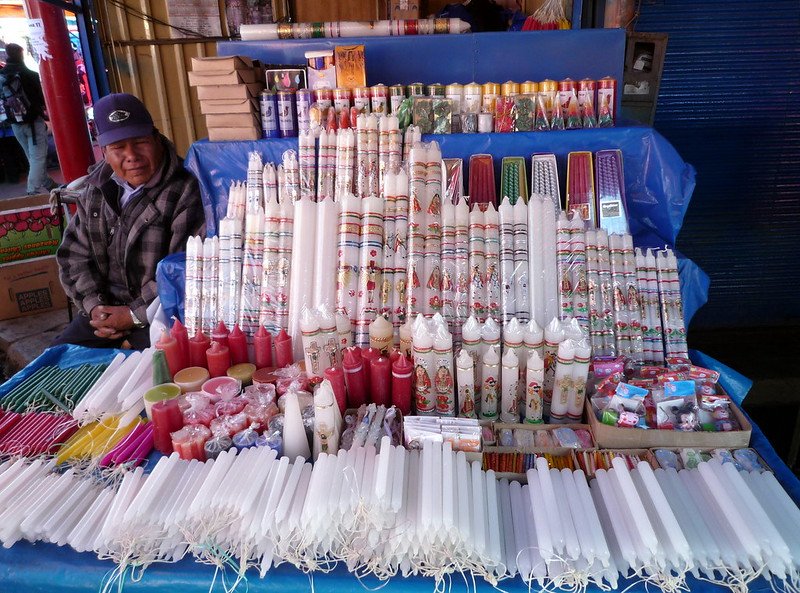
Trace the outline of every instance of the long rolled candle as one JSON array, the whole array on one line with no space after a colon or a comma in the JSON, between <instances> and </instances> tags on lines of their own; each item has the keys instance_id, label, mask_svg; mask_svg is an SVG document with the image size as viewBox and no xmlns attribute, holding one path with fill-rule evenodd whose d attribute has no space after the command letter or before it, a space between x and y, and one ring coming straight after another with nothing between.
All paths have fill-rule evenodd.
<instances>
[{"instance_id":1,"label":"long rolled candle","mask_svg":"<svg viewBox=\"0 0 800 593\"><path fill-rule=\"evenodd\" d=\"M202 290L202 330L209 334L217 319L217 309L218 295L217 290L219 267L219 239L216 237L205 239L203 246L203 270L202 275L203 279Z\"/></svg>"},{"instance_id":2,"label":"long rolled candle","mask_svg":"<svg viewBox=\"0 0 800 593\"><path fill-rule=\"evenodd\" d=\"M471 313L480 322L485 321L487 312L487 295L485 282L486 272L485 247L485 217L478 205L474 205L469 215L469 306Z\"/></svg>"},{"instance_id":3,"label":"long rolled candle","mask_svg":"<svg viewBox=\"0 0 800 593\"><path fill-rule=\"evenodd\" d=\"M500 306L501 300L500 255L500 238L499 215L493 203L489 203L486 209L484 222L485 240L485 259L486 273L485 277L487 310L487 316L497 320L501 320L501 310Z\"/></svg>"},{"instance_id":4,"label":"long rolled candle","mask_svg":"<svg viewBox=\"0 0 800 593\"><path fill-rule=\"evenodd\" d=\"M299 182L300 180L299 193L300 197L312 200L316 200L316 180L315 157L315 137L313 132L309 131L301 131L298 138L299 160Z\"/></svg>"},{"instance_id":5,"label":"long rolled candle","mask_svg":"<svg viewBox=\"0 0 800 593\"><path fill-rule=\"evenodd\" d=\"M458 388L458 416L466 418L476 418L475 393L475 373L474 369L475 363L473 358L465 349L461 349L456 360L456 372Z\"/></svg>"},{"instance_id":6,"label":"long rolled candle","mask_svg":"<svg viewBox=\"0 0 800 593\"><path fill-rule=\"evenodd\" d=\"M322 197L317 205L316 233L314 245L314 256L315 262L313 282L313 298L312 303L314 308L325 306L333 309L336 305L337 240L338 204L334 202L332 198Z\"/></svg>"},{"instance_id":7,"label":"long rolled candle","mask_svg":"<svg viewBox=\"0 0 800 593\"><path fill-rule=\"evenodd\" d=\"M426 154L425 193L425 201L422 206L426 208L426 221L424 247L424 292L425 298L424 311L427 317L441 311L442 307L441 287L442 283L441 252L442 230L442 171L441 152L436 142L430 142Z\"/></svg>"},{"instance_id":8,"label":"long rolled candle","mask_svg":"<svg viewBox=\"0 0 800 593\"><path fill-rule=\"evenodd\" d=\"M622 235L610 235L609 244L614 323L614 332L617 354L628 356L632 354L629 327L630 317L626 301L624 269L622 242Z\"/></svg>"},{"instance_id":9,"label":"long rolled candle","mask_svg":"<svg viewBox=\"0 0 800 593\"><path fill-rule=\"evenodd\" d=\"M356 144L354 131L350 129L338 130L337 137L336 157L335 164L336 169L335 182L335 196L337 201L341 200L346 196L354 192L354 175L356 156Z\"/></svg>"},{"instance_id":10,"label":"long rolled candle","mask_svg":"<svg viewBox=\"0 0 800 593\"><path fill-rule=\"evenodd\" d=\"M572 308L574 317L578 320L584 331L588 331L589 325L588 298L586 244L583 218L574 215L570 225L570 269L572 288Z\"/></svg>"},{"instance_id":11,"label":"long rolled candle","mask_svg":"<svg viewBox=\"0 0 800 593\"><path fill-rule=\"evenodd\" d=\"M520 323L527 323L530 318L529 297L528 217L528 206L521 198L513 207L513 250L514 272L513 276L514 282L513 287L516 303L516 316Z\"/></svg>"},{"instance_id":12,"label":"long rolled candle","mask_svg":"<svg viewBox=\"0 0 800 593\"><path fill-rule=\"evenodd\" d=\"M622 238L622 252L624 284L628 314L628 332L630 343L632 359L639 363L643 362L643 339L640 307L635 257L633 246L633 240L630 234L624 234Z\"/></svg>"},{"instance_id":13,"label":"long rolled candle","mask_svg":"<svg viewBox=\"0 0 800 593\"><path fill-rule=\"evenodd\" d=\"M597 355L609 355L604 351L602 310L601 306L599 267L597 240L597 231L590 229L585 232L586 250L586 259L587 269L586 273L587 285L587 302L589 318L589 330L592 348Z\"/></svg>"},{"instance_id":14,"label":"long rolled candle","mask_svg":"<svg viewBox=\"0 0 800 593\"><path fill-rule=\"evenodd\" d=\"M442 204L441 249L441 261L442 269L441 280L442 314L447 321L451 332L457 326L460 330L460 324L456 320L455 304L456 296L456 262L455 255L456 208L450 200L444 200Z\"/></svg>"},{"instance_id":15,"label":"long rolled candle","mask_svg":"<svg viewBox=\"0 0 800 593\"><path fill-rule=\"evenodd\" d=\"M279 261L280 257L280 227L281 209L274 191L265 192L264 221L264 253L262 259L262 273L259 318L259 324L271 330L276 331L276 313L275 309L277 297L276 287ZM275 168L270 164L270 168L265 167L264 172L265 179L275 182Z\"/></svg>"},{"instance_id":16,"label":"long rolled candle","mask_svg":"<svg viewBox=\"0 0 800 593\"><path fill-rule=\"evenodd\" d=\"M600 286L599 294L600 300L598 307L599 315L602 321L603 352L610 356L617 355L617 349L615 337L612 276L611 272L609 239L605 230L599 228L596 233L598 269L598 275Z\"/></svg>"},{"instance_id":17,"label":"long rolled candle","mask_svg":"<svg viewBox=\"0 0 800 593\"><path fill-rule=\"evenodd\" d=\"M339 219L337 246L338 261L336 283L336 312L345 316L352 323L356 322L357 314L358 271L361 236L361 200L349 193L340 199L341 207L339 214Z\"/></svg>"},{"instance_id":18,"label":"long rolled candle","mask_svg":"<svg viewBox=\"0 0 800 593\"><path fill-rule=\"evenodd\" d=\"M202 262L203 254L202 239L198 237L189 237L186 246L185 296L184 318L188 333L192 335L201 330L202 320L202 306L201 302L202 294L203 266Z\"/></svg>"},{"instance_id":19,"label":"long rolled candle","mask_svg":"<svg viewBox=\"0 0 800 593\"><path fill-rule=\"evenodd\" d=\"M453 276L454 288L454 309L455 313L454 326L454 343L461 344L461 327L470 314L469 289L469 246L469 208L466 199L461 197L455 206L454 253L454 272Z\"/></svg>"},{"instance_id":20,"label":"long rolled candle","mask_svg":"<svg viewBox=\"0 0 800 593\"><path fill-rule=\"evenodd\" d=\"M545 273L544 220L543 213L544 202L542 197L537 194L532 194L528 203L528 242L529 266L528 270L530 315L541 327L545 324Z\"/></svg>"},{"instance_id":21,"label":"long rolled candle","mask_svg":"<svg viewBox=\"0 0 800 593\"><path fill-rule=\"evenodd\" d=\"M517 305L515 285L514 244L514 207L505 195L498 210L500 225L500 271L501 293L501 320L506 323L516 316Z\"/></svg>"},{"instance_id":22,"label":"long rolled candle","mask_svg":"<svg viewBox=\"0 0 800 593\"><path fill-rule=\"evenodd\" d=\"M566 212L562 211L558 217L557 228L557 240L556 244L557 262L559 310L559 319L563 320L574 315L572 297L573 288L570 257L571 233L571 223Z\"/></svg>"},{"instance_id":23,"label":"long rolled candle","mask_svg":"<svg viewBox=\"0 0 800 593\"><path fill-rule=\"evenodd\" d=\"M574 353L574 361L571 371L571 380L570 389L568 397L568 405L567 414L569 422L580 422L583 415L583 411L586 394L586 386L591 355L591 347L586 340L582 340L577 343Z\"/></svg>"},{"instance_id":24,"label":"long rolled candle","mask_svg":"<svg viewBox=\"0 0 800 593\"><path fill-rule=\"evenodd\" d=\"M264 24L243 24L239 30L243 40L298 39L304 39L317 36L333 38L344 37L419 35L438 34L460 34L470 30L470 25L462 20L455 18L451 19L420 19L364 21L336 21L320 23Z\"/></svg>"},{"instance_id":25,"label":"long rolled candle","mask_svg":"<svg viewBox=\"0 0 800 593\"><path fill-rule=\"evenodd\" d=\"M217 318L232 327L238 317L241 291L243 258L244 220L237 216L229 216L220 221L219 248L219 270L217 274L218 286ZM236 207L230 209L232 214Z\"/></svg>"},{"instance_id":26,"label":"long rolled candle","mask_svg":"<svg viewBox=\"0 0 800 593\"><path fill-rule=\"evenodd\" d=\"M556 222L556 209L554 204L550 199L545 199L542 204L542 218L543 222L542 229L543 259L544 280L543 284L544 290L544 318L539 323L543 326L559 314L557 260L556 248L557 243Z\"/></svg>"},{"instance_id":27,"label":"long rolled candle","mask_svg":"<svg viewBox=\"0 0 800 593\"><path fill-rule=\"evenodd\" d=\"M473 359L474 389L475 406L477 411L480 405L481 379L481 373L480 368L482 356L482 352L481 347L482 343L481 332L481 325L472 314L467 320L462 327L462 348Z\"/></svg>"},{"instance_id":28,"label":"long rolled candle","mask_svg":"<svg viewBox=\"0 0 800 593\"><path fill-rule=\"evenodd\" d=\"M565 338L565 331L558 319L554 318L544 329L544 344L543 351L544 373L543 395L544 407L544 413L549 414L553 393L557 355L559 345Z\"/></svg>"},{"instance_id":29,"label":"long rolled candle","mask_svg":"<svg viewBox=\"0 0 800 593\"><path fill-rule=\"evenodd\" d=\"M425 288L419 279L424 278L425 268L425 244L428 220L426 193L427 150L423 145L419 144L410 151L410 160L408 234L406 305L406 314L408 318L413 318L417 313L425 312Z\"/></svg>"},{"instance_id":30,"label":"long rolled candle","mask_svg":"<svg viewBox=\"0 0 800 593\"><path fill-rule=\"evenodd\" d=\"M398 167L394 181L395 200L394 241L390 246L394 252L394 265L392 299L392 319L395 343L399 343L399 329L406 321L406 296L408 288L407 264L408 258L408 230L409 210L408 177L404 169Z\"/></svg>"},{"instance_id":31,"label":"long rolled candle","mask_svg":"<svg viewBox=\"0 0 800 593\"><path fill-rule=\"evenodd\" d=\"M653 361L657 364L662 364L664 361L664 353L665 351L661 312L659 305L657 271L656 258L652 250L648 250L645 259L648 291L650 296L649 305L653 327L651 331L652 335Z\"/></svg>"},{"instance_id":32,"label":"long rolled candle","mask_svg":"<svg viewBox=\"0 0 800 593\"><path fill-rule=\"evenodd\" d=\"M309 255L314 253L314 235L316 228L317 203L311 201L306 198L295 201L290 286L295 288L289 291L289 312L288 333L294 337L294 353L295 359L303 358L303 352L300 327L300 318L304 308L311 308L312 293L307 289L309 279L313 278L315 259Z\"/></svg>"},{"instance_id":33,"label":"long rolled candle","mask_svg":"<svg viewBox=\"0 0 800 593\"><path fill-rule=\"evenodd\" d=\"M384 206L383 245L383 268L381 284L379 288L379 294L378 313L386 315L390 322L393 316L392 306L395 278L395 262L396 234L395 227L397 199L396 192L396 176L394 172L388 171L381 175L386 178L382 185L384 191L382 197Z\"/></svg>"},{"instance_id":34,"label":"long rolled candle","mask_svg":"<svg viewBox=\"0 0 800 593\"><path fill-rule=\"evenodd\" d=\"M355 345L363 346L367 345L369 340L368 326L374 319L378 311L382 284L383 262L383 225L384 221L382 200L376 196L371 196L362 200L362 222L359 253L359 274L357 296L357 312L355 326Z\"/></svg>"},{"instance_id":35,"label":"long rolled candle","mask_svg":"<svg viewBox=\"0 0 800 593\"><path fill-rule=\"evenodd\" d=\"M265 230L265 215L263 207L259 204L252 207L246 215L242 276L242 282L238 320L240 328L247 336L252 337L258 327L260 318L261 290L263 275L263 265Z\"/></svg>"},{"instance_id":36,"label":"long rolled candle","mask_svg":"<svg viewBox=\"0 0 800 593\"><path fill-rule=\"evenodd\" d=\"M291 290L291 267L294 255L293 248L294 222L294 203L290 200L285 198L280 202L279 237L279 253L276 276L275 325L277 330L288 328L289 308L289 297Z\"/></svg>"}]
</instances>

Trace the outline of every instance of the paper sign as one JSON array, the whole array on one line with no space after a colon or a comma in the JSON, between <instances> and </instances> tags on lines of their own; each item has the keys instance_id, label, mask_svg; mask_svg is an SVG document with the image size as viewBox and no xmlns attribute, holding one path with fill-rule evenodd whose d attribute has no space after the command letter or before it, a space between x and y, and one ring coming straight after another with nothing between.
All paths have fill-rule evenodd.
<instances>
[{"instance_id":1,"label":"paper sign","mask_svg":"<svg viewBox=\"0 0 800 593\"><path fill-rule=\"evenodd\" d=\"M31 48L33 52L36 56L38 61L52 59L52 56L49 52L49 48L44 36L44 27L42 19L28 19L28 24Z\"/></svg>"}]
</instances>

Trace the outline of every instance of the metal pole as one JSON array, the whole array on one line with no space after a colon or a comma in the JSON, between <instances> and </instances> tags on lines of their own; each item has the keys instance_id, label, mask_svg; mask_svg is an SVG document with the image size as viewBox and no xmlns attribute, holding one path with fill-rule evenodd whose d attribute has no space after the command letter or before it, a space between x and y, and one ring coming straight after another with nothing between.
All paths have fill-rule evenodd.
<instances>
[{"instance_id":1,"label":"metal pole","mask_svg":"<svg viewBox=\"0 0 800 593\"><path fill-rule=\"evenodd\" d=\"M89 136L85 113L66 23L62 9L40 0L25 0L26 11L30 19L41 19L44 31L44 37L51 58L41 60L39 64L41 79L52 130L62 172L67 183L84 175L89 166L94 163L94 154Z\"/></svg>"}]
</instances>

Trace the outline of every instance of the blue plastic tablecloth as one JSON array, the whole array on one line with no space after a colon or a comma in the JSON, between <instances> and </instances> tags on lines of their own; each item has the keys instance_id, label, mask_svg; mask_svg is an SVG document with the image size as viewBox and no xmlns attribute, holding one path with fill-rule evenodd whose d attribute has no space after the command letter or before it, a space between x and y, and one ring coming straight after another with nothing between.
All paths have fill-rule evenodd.
<instances>
[{"instance_id":1,"label":"blue plastic tablecloth","mask_svg":"<svg viewBox=\"0 0 800 593\"><path fill-rule=\"evenodd\" d=\"M51 593L97 593L116 567L109 561L100 561L93 554L76 552L69 548L50 544L19 542L9 549L0 549L0 592ZM262 592L278 593L305 591L321 593L359 592L365 587L374 588L381 584L373 578L361 582L343 568L338 568L329 574L314 573L313 578L288 565L283 565L270 571L262 581L254 570L248 571L248 583L238 590L251 593ZM214 589L210 588L216 572L209 566L199 564L190 558L174 564L155 564L148 568L137 582L131 582L131 572L126 575L124 591L147 593L206 593L210 591L224 591L219 574ZM85 362L108 362L116 351L110 350L97 351L73 346L58 346L48 350L12 379L23 378L44 364L55 364L66 367ZM777 478L796 503L800 504L800 481L777 455L759 427L753 423L751 444L773 469ZM722 385L734 400L741 403L752 384L750 380L716 360L700 352L692 351L691 356L694 363L719 371ZM391 579L382 590L388 593L414 593L433 589L433 580L419 577ZM520 578L500 583L500 588L508 593L530 593ZM688 582L693 592L708 592L722 589L689 577ZM756 593L771 591L767 583L760 579L750 585L750 590ZM452 577L453 591L466 590L464 580L460 577ZM648 591L641 582L632 586L628 591L639 593ZM483 592L493 591L490 586L480 581L477 588ZM225 577L228 585L236 578L229 569ZM591 586L590 593L598 593L599 589ZM618 590L626 589L627 584L623 582Z\"/></svg>"}]
</instances>

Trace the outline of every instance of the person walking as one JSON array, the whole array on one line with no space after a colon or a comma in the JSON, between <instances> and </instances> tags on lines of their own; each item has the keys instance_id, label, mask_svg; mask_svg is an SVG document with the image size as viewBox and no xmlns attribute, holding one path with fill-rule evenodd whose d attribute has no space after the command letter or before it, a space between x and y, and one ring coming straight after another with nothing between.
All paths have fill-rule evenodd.
<instances>
[{"instance_id":1,"label":"person walking","mask_svg":"<svg viewBox=\"0 0 800 593\"><path fill-rule=\"evenodd\" d=\"M45 120L46 107L39 75L24 64L23 49L20 45L11 43L5 49L7 58L5 67L0 70L0 95L6 116L11 125L15 136L26 155L29 163L29 171L27 181L27 194L47 193L58 184L48 176L46 167L48 146L48 135Z\"/></svg>"}]
</instances>

